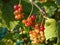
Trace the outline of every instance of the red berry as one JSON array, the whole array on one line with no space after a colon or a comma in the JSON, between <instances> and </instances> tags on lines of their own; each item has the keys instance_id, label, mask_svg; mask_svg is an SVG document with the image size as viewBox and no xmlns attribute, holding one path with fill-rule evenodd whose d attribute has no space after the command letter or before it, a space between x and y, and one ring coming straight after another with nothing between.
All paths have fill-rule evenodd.
<instances>
[{"instance_id":1,"label":"red berry","mask_svg":"<svg viewBox=\"0 0 60 45\"><path fill-rule=\"evenodd\" d=\"M35 25L35 29L39 29L39 26L37 25Z\"/></svg>"},{"instance_id":2,"label":"red berry","mask_svg":"<svg viewBox=\"0 0 60 45\"><path fill-rule=\"evenodd\" d=\"M24 14L21 14L22 19L24 16Z\"/></svg>"},{"instance_id":3,"label":"red berry","mask_svg":"<svg viewBox=\"0 0 60 45\"><path fill-rule=\"evenodd\" d=\"M40 23L38 21L35 26L35 29L40 29Z\"/></svg>"},{"instance_id":4,"label":"red berry","mask_svg":"<svg viewBox=\"0 0 60 45\"><path fill-rule=\"evenodd\" d=\"M36 18L36 15L32 14L34 15L31 15L31 19L33 22Z\"/></svg>"},{"instance_id":5,"label":"red berry","mask_svg":"<svg viewBox=\"0 0 60 45\"><path fill-rule=\"evenodd\" d=\"M34 29L35 26L35 22L31 24Z\"/></svg>"},{"instance_id":6,"label":"red berry","mask_svg":"<svg viewBox=\"0 0 60 45\"><path fill-rule=\"evenodd\" d=\"M14 5L14 10L18 10L18 5Z\"/></svg>"},{"instance_id":7,"label":"red berry","mask_svg":"<svg viewBox=\"0 0 60 45\"><path fill-rule=\"evenodd\" d=\"M44 26L40 26L40 31L43 31L44 33L44 28L45 30Z\"/></svg>"},{"instance_id":8,"label":"red berry","mask_svg":"<svg viewBox=\"0 0 60 45\"><path fill-rule=\"evenodd\" d=\"M26 26L28 27L32 25L31 24L30 22L26 22L25 25Z\"/></svg>"}]
</instances>

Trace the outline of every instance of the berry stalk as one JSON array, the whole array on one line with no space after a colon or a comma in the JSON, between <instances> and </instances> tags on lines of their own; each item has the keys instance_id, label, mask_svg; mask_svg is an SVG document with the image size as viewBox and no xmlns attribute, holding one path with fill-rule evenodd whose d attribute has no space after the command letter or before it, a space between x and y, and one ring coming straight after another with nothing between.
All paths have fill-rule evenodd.
<instances>
[{"instance_id":1,"label":"berry stalk","mask_svg":"<svg viewBox=\"0 0 60 45\"><path fill-rule=\"evenodd\" d=\"M21 0L19 0L19 4L21 4Z\"/></svg>"},{"instance_id":2,"label":"berry stalk","mask_svg":"<svg viewBox=\"0 0 60 45\"><path fill-rule=\"evenodd\" d=\"M29 15L29 17L30 17L33 11L33 4L31 2L32 7L31 11Z\"/></svg>"},{"instance_id":3,"label":"berry stalk","mask_svg":"<svg viewBox=\"0 0 60 45\"><path fill-rule=\"evenodd\" d=\"M43 18L48 19L49 19L46 15L46 13L33 1L35 0L29 0L32 4L36 6L42 14Z\"/></svg>"}]
</instances>

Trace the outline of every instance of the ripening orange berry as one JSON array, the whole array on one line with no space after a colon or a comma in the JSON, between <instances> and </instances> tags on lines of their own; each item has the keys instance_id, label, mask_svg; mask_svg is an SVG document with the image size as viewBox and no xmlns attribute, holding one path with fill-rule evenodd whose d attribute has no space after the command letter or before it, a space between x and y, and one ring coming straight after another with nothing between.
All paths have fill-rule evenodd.
<instances>
[{"instance_id":1,"label":"ripening orange berry","mask_svg":"<svg viewBox=\"0 0 60 45\"><path fill-rule=\"evenodd\" d=\"M37 33L39 33L41 31L37 29L33 30Z\"/></svg>"},{"instance_id":2,"label":"ripening orange berry","mask_svg":"<svg viewBox=\"0 0 60 45\"><path fill-rule=\"evenodd\" d=\"M21 20L21 15L15 15L15 19L19 20L20 18Z\"/></svg>"},{"instance_id":3,"label":"ripening orange berry","mask_svg":"<svg viewBox=\"0 0 60 45\"><path fill-rule=\"evenodd\" d=\"M41 41L44 41L45 40L45 36L42 36L41 39Z\"/></svg>"},{"instance_id":4,"label":"ripening orange berry","mask_svg":"<svg viewBox=\"0 0 60 45\"><path fill-rule=\"evenodd\" d=\"M18 9L21 13L23 9L22 8L22 4L19 4L18 6L19 8Z\"/></svg>"},{"instance_id":5,"label":"ripening orange berry","mask_svg":"<svg viewBox=\"0 0 60 45\"><path fill-rule=\"evenodd\" d=\"M18 15L20 12L17 10L15 10L14 13L14 15Z\"/></svg>"},{"instance_id":6,"label":"ripening orange berry","mask_svg":"<svg viewBox=\"0 0 60 45\"><path fill-rule=\"evenodd\" d=\"M29 22L32 24L32 21L30 17L28 17L27 20Z\"/></svg>"},{"instance_id":7,"label":"ripening orange berry","mask_svg":"<svg viewBox=\"0 0 60 45\"><path fill-rule=\"evenodd\" d=\"M24 18L24 20L22 20L22 23L25 24L27 22Z\"/></svg>"}]
</instances>

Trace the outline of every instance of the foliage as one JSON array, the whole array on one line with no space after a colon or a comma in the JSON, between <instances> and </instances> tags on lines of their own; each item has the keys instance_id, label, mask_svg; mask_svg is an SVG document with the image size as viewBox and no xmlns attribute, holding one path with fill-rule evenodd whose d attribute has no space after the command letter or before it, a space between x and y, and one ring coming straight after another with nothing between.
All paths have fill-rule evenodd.
<instances>
[{"instance_id":1,"label":"foliage","mask_svg":"<svg viewBox=\"0 0 60 45\"><path fill-rule=\"evenodd\" d=\"M29 36L29 31L33 29L32 27L27 27L24 24L23 25L21 20L17 20L14 18L14 15L13 12L14 12L14 10L13 7L15 4L19 4L19 2L20 0L9 0L9 2L4 2L4 0L0 0L0 27L7 28L8 31L7 35L4 36L4 38L0 41L1 45L4 45L2 43L6 43L7 40L11 39L11 41L9 41L13 43L13 42L16 43L16 40L22 40L26 38L27 39L26 42L23 43L23 44L20 45L27 44L27 45L31 45L31 41ZM59 15L60 14L60 0L52 0L51 2L50 0L46 0L46 2L43 2L41 3L41 1L38 0L35 0L35 2L40 8L43 9L47 14L46 16L48 16L48 18L52 18L55 19L57 23L57 26L56 27L54 27L55 25L54 24L55 22L51 23L51 26L46 28L46 30L48 30L46 33L46 35L45 36L49 39L51 37L50 34L51 34L56 32L53 31L52 32L47 29L54 30L55 28L58 27L58 29L55 30L58 32L58 35L57 38L58 38L58 41L57 42L59 43L57 45L59 45L60 44L60 34L59 35L60 25L59 24L60 24L60 15ZM29 0L23 0L21 2L23 10L22 13L24 13L24 19L27 19L28 16L28 17L31 11L32 7L31 3L29 2ZM39 10L35 6L33 6L33 11L32 14L35 14L36 15L36 19L35 22L42 22L42 19L44 19L42 18L41 13L39 13ZM20 28L22 28L24 32L23 34L20 34L21 29ZM41 45L46 45L45 43L42 43ZM36 44L36 45L40 45L40 44ZM49 35L47 34L48 31ZM1 31L1 28L0 28L0 31ZM50 36L49 38L47 36ZM3 40L6 40L5 42ZM52 35L53 38L54 36ZM53 26L53 28L51 28ZM4 29L2 29L3 31ZM14 33L14 32L16 32ZM19 32L17 33L17 32ZM22 39L22 38L24 38ZM14 41L12 42L12 41ZM43 0L42 0L43 1ZM44 0L45 1L45 0ZM54 28L54 29L53 28ZM21 32L22 33L22 32ZM4 34L3 35L4 35ZM7 44L6 44L7 45Z\"/></svg>"}]
</instances>

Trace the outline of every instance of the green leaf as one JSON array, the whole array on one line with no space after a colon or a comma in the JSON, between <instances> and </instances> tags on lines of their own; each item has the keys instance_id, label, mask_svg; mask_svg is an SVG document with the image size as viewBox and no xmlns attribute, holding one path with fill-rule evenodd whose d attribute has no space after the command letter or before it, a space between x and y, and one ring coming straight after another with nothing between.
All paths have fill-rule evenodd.
<instances>
[{"instance_id":1,"label":"green leaf","mask_svg":"<svg viewBox=\"0 0 60 45\"><path fill-rule=\"evenodd\" d=\"M53 2L46 2L45 4L44 2L44 7L45 11L48 15L46 16L51 17L54 15L54 14L57 8L56 9L56 4Z\"/></svg>"},{"instance_id":2,"label":"green leaf","mask_svg":"<svg viewBox=\"0 0 60 45\"><path fill-rule=\"evenodd\" d=\"M49 17L53 16L56 10L57 9L53 6L49 6L51 7L46 7L46 13L47 13Z\"/></svg>"},{"instance_id":3,"label":"green leaf","mask_svg":"<svg viewBox=\"0 0 60 45\"><path fill-rule=\"evenodd\" d=\"M19 39L19 36L21 36L17 33L16 32L13 36L13 39Z\"/></svg>"},{"instance_id":4,"label":"green leaf","mask_svg":"<svg viewBox=\"0 0 60 45\"><path fill-rule=\"evenodd\" d=\"M19 21L16 21L14 18L14 13L13 15L14 10L13 12L13 6L15 2L16 4L20 1L15 0L17 1L13 0L14 1L10 0L9 3L6 3L2 1L0 1L2 5L1 11L0 12L1 12L0 15L0 17L3 19L0 19L0 27L5 27L9 29L9 30L13 30L16 25L17 25Z\"/></svg>"},{"instance_id":5,"label":"green leaf","mask_svg":"<svg viewBox=\"0 0 60 45\"><path fill-rule=\"evenodd\" d=\"M1 8L0 10L0 28L2 26L2 22L1 24L2 20L1 21L2 17L2 15L1 17L2 13Z\"/></svg>"},{"instance_id":6,"label":"green leaf","mask_svg":"<svg viewBox=\"0 0 60 45\"><path fill-rule=\"evenodd\" d=\"M11 21L10 23L10 27L9 27L12 31L16 25L17 25L19 21Z\"/></svg>"},{"instance_id":7,"label":"green leaf","mask_svg":"<svg viewBox=\"0 0 60 45\"><path fill-rule=\"evenodd\" d=\"M57 31L56 20L54 19L47 19L45 22L45 32L44 30L45 34L46 40L51 39L49 38L57 37Z\"/></svg>"},{"instance_id":8,"label":"green leaf","mask_svg":"<svg viewBox=\"0 0 60 45\"><path fill-rule=\"evenodd\" d=\"M2 1L0 1L2 5L2 10L1 8L2 12L2 17L1 15L2 19L0 25L2 27L6 27L10 30L13 30L16 25L17 25L19 21L16 21L14 18L14 16L13 11L14 13L13 7L14 5L19 3L19 1L15 0L17 1L13 0L14 1L10 0L9 3L6 3ZM28 15L29 17L30 12L32 8L32 7L28 0L22 0L23 12L23 14L24 12L26 19ZM37 15L38 15L38 10L34 5L34 10L35 11L31 12ZM36 3L40 6L42 5L40 3ZM1 25L1 23L2 23L2 24Z\"/></svg>"}]
</instances>

